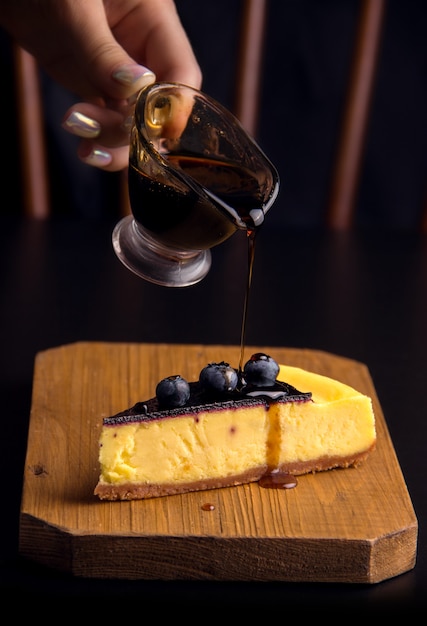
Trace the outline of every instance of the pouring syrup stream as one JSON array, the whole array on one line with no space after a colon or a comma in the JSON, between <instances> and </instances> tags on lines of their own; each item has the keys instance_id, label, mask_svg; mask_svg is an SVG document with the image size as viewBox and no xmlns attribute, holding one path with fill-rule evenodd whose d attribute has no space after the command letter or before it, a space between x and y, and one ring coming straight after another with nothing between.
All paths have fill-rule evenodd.
<instances>
[{"instance_id":1,"label":"pouring syrup stream","mask_svg":"<svg viewBox=\"0 0 427 626\"><path fill-rule=\"evenodd\" d=\"M247 281L245 295L241 330L240 347L240 356L238 372L240 378L242 374L244 365L244 354L246 333L248 309L249 303L250 292L252 280L255 249L255 243L256 229L247 229L248 249L248 260Z\"/></svg>"}]
</instances>

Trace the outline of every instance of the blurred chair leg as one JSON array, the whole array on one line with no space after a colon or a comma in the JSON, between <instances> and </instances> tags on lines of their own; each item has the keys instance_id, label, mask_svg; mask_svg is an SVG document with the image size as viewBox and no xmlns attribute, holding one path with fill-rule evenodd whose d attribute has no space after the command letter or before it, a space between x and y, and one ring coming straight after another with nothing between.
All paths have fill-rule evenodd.
<instances>
[{"instance_id":1,"label":"blurred chair leg","mask_svg":"<svg viewBox=\"0 0 427 626\"><path fill-rule=\"evenodd\" d=\"M353 64L347 96L347 101L333 175L331 193L327 210L327 225L330 229L343 230L352 228L355 201L360 172L371 101L374 88L374 82L385 10L386 0L362 0L360 17L353 60Z\"/></svg>"},{"instance_id":2,"label":"blurred chair leg","mask_svg":"<svg viewBox=\"0 0 427 626\"><path fill-rule=\"evenodd\" d=\"M242 27L240 35L240 44L237 74L236 97L234 113L244 127L252 136L256 136L261 85L263 52L268 0L244 0L243 5Z\"/></svg>"},{"instance_id":3,"label":"blurred chair leg","mask_svg":"<svg viewBox=\"0 0 427 626\"><path fill-rule=\"evenodd\" d=\"M16 85L17 111L20 135L22 177L24 189L23 194L25 216L44 219L50 215L50 203L49 194L47 158L45 143L42 100L38 67L34 57L18 46L14 48L14 58L16 70Z\"/></svg>"}]
</instances>

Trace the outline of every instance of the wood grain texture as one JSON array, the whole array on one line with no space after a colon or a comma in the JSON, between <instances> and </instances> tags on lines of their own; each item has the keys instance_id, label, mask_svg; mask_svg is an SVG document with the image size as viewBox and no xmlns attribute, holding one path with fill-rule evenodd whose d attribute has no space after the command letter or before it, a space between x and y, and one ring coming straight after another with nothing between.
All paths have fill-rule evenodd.
<instances>
[{"instance_id":1,"label":"wood grain texture","mask_svg":"<svg viewBox=\"0 0 427 626\"><path fill-rule=\"evenodd\" d=\"M98 443L102 419L151 396L160 378L179 373L189 380L197 380L200 370L210 361L226 360L237 368L241 351L238 346L143 344L81 342L39 352L35 360L33 392L20 519L19 553L35 561L83 577L176 580L306 581L376 583L414 568L416 557L418 523L367 366L361 363L317 350L247 346L246 355L259 351L270 353L276 360L341 380L373 398L378 438L377 448L359 469L337 470L299 477L297 488L289 490L263 489L257 484L130 502L101 502L92 494L99 476ZM208 502L215 506L210 512L201 508Z\"/></svg>"}]
</instances>

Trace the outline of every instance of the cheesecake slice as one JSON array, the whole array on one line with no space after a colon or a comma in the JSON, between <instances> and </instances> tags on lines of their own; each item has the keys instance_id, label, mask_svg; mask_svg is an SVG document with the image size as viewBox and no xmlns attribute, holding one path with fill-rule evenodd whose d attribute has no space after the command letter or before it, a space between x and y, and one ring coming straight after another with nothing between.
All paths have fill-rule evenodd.
<instances>
[{"instance_id":1,"label":"cheesecake slice","mask_svg":"<svg viewBox=\"0 0 427 626\"><path fill-rule=\"evenodd\" d=\"M221 394L221 399L214 398L199 381L188 384L188 392L183 406L163 408L157 396L103 420L99 446L100 476L94 493L102 500L127 500L148 498L222 487L228 487L272 477L295 476L311 472L356 466L375 448L376 440L375 420L371 399L339 381L292 366L277 365L278 373L274 383L244 385Z\"/></svg>"}]
</instances>

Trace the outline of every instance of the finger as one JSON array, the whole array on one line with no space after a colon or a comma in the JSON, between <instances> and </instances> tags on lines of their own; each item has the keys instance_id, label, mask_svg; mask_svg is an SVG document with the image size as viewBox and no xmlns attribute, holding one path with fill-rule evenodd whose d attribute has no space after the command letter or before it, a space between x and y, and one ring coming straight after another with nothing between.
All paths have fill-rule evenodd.
<instances>
[{"instance_id":1,"label":"finger","mask_svg":"<svg viewBox=\"0 0 427 626\"><path fill-rule=\"evenodd\" d=\"M156 75L157 80L182 83L200 89L202 82L202 73L190 43L181 22L174 3L170 0L165 0L161 2L156 1L140 3L141 20L149 22L152 26L146 40L144 50L138 48L134 49L131 43L125 47L132 51L133 57L140 62L144 61Z\"/></svg>"},{"instance_id":2,"label":"finger","mask_svg":"<svg viewBox=\"0 0 427 626\"><path fill-rule=\"evenodd\" d=\"M149 0L130 2L127 10L124 2L114 11L114 2L104 6L102 2L92 0L89 12L86 0L77 0L73 5L75 13L73 23L77 23L79 12L85 9L85 23L81 25L81 19L76 34L76 55L82 71L93 77L93 82L105 97L115 99L128 98L146 85L156 80L180 82L199 88L201 84L201 71L174 4L173 0Z\"/></svg>"},{"instance_id":3,"label":"finger","mask_svg":"<svg viewBox=\"0 0 427 626\"><path fill-rule=\"evenodd\" d=\"M131 56L118 42L111 30L103 2L99 0L91 0L90 4L85 0L76 0L67 6L70 13L69 22L73 28L72 33L76 60L80 70L93 87L93 93L98 93L106 99L122 100L130 97L146 85L155 81L155 74L148 68L137 63ZM132 13L128 13L126 18L129 28L135 29L135 22L131 23ZM143 37L141 30L137 28L138 37Z\"/></svg>"},{"instance_id":4,"label":"finger","mask_svg":"<svg viewBox=\"0 0 427 626\"><path fill-rule=\"evenodd\" d=\"M100 144L106 147L117 147L124 146L129 144L129 135L130 129L128 121L129 116L107 108L94 105L89 103L82 102L74 105L67 110L62 122L62 127L68 132L82 138L97 140Z\"/></svg>"},{"instance_id":5,"label":"finger","mask_svg":"<svg viewBox=\"0 0 427 626\"><path fill-rule=\"evenodd\" d=\"M108 148L96 142L93 142L89 140L82 140L78 148L77 153L80 160L86 164L106 171L113 172L123 170L128 166L129 158L129 147L125 146L116 148Z\"/></svg>"}]
</instances>

